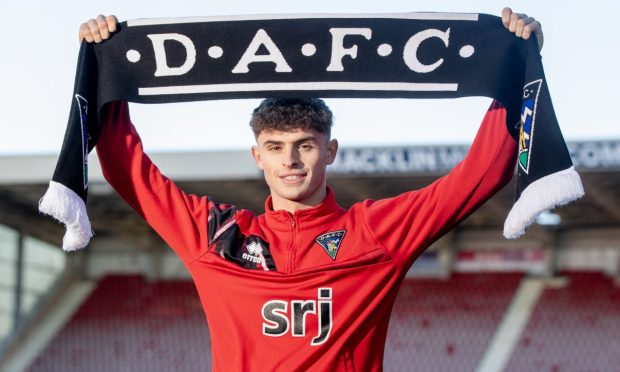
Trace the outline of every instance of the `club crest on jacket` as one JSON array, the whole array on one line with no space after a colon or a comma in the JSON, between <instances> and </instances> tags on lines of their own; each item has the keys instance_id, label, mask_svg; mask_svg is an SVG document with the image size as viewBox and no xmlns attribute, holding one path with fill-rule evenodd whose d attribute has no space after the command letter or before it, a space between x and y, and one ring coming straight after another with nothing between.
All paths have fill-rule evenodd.
<instances>
[{"instance_id":1,"label":"club crest on jacket","mask_svg":"<svg viewBox=\"0 0 620 372\"><path fill-rule=\"evenodd\" d=\"M328 232L328 233L321 235L316 238L316 242L323 247L323 248L331 258L335 260L339 249L345 234L347 230L340 230L338 231Z\"/></svg>"}]
</instances>

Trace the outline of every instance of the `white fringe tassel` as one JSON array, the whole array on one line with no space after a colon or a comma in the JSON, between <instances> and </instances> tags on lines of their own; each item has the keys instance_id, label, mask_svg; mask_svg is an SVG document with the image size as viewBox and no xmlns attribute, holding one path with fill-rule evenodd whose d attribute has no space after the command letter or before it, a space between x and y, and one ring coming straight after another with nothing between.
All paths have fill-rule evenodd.
<instances>
[{"instance_id":1,"label":"white fringe tassel","mask_svg":"<svg viewBox=\"0 0 620 372\"><path fill-rule=\"evenodd\" d=\"M89 243L90 239L93 235L90 222L86 212L86 207L83 201L75 192L63 185L54 181L50 181L49 188L39 202L39 211L54 218L59 221L65 224L66 230L63 240L62 248L66 251L73 251L84 247Z\"/></svg>"},{"instance_id":2,"label":"white fringe tassel","mask_svg":"<svg viewBox=\"0 0 620 372\"><path fill-rule=\"evenodd\" d=\"M559 206L564 205L583 196L584 192L583 186L580 177L572 165L570 168L546 176L530 184L522 193L520 197L513 206L504 224L504 237L511 239L515 239L524 234L525 228L531 225L539 214L544 211Z\"/></svg>"}]
</instances>

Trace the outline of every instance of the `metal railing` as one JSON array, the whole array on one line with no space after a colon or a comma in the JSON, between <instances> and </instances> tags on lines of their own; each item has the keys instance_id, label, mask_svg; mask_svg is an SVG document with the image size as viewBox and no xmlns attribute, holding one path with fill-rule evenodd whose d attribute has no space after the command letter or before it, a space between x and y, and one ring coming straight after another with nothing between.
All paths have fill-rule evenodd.
<instances>
[{"instance_id":1,"label":"metal railing","mask_svg":"<svg viewBox=\"0 0 620 372\"><path fill-rule=\"evenodd\" d=\"M13 248L14 252L5 252L4 256L0 258L0 268L12 269L13 278L4 283L0 283L0 291L5 293L5 298L10 298L10 303L0 303L0 315L10 322L8 332L0 337L0 366L12 352L35 322L46 312L58 297L59 293L75 278L75 271L67 268L67 261L63 257L61 266L30 261L27 257L41 253L43 249L50 249L44 245L37 245L40 241L13 230L18 235ZM26 254L27 239L31 243ZM29 283L27 278L34 279ZM59 254L63 254L59 247Z\"/></svg>"}]
</instances>

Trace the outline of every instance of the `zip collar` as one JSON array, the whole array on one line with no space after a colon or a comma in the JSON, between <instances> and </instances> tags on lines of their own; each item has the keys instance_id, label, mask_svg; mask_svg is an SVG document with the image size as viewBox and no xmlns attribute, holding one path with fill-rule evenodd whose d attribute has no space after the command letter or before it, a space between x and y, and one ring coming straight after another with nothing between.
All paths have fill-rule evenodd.
<instances>
[{"instance_id":1,"label":"zip collar","mask_svg":"<svg viewBox=\"0 0 620 372\"><path fill-rule=\"evenodd\" d=\"M316 224L324 224L326 220L330 219L337 215L344 213L346 211L337 203L332 188L328 186L326 196L321 203L311 207L297 210L292 214L284 210L273 210L272 198L271 195L265 200L265 217L271 228L276 228L276 225L283 224L285 228L290 229L291 221L296 221L303 222L305 226L309 227Z\"/></svg>"}]
</instances>

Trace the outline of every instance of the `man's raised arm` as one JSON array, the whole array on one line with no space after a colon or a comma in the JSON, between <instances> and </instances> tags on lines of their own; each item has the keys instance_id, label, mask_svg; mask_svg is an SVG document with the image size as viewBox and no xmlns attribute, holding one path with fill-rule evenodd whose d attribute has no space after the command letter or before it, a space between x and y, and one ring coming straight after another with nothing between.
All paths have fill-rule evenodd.
<instances>
[{"instance_id":1,"label":"man's raised arm","mask_svg":"<svg viewBox=\"0 0 620 372\"><path fill-rule=\"evenodd\" d=\"M516 142L512 139L506 127L506 109L496 100L488 110L476 137L465 159L454 168L450 173L423 189L405 193L393 198L386 199L375 202L367 201L365 210L369 227L377 239L391 254L396 260L407 267L432 243L463 220L511 180L515 169L517 150ZM509 7L502 10L502 22L506 28L517 36L527 40L532 34L536 36L540 49L544 40L540 23L533 18L524 14L514 13Z\"/></svg>"},{"instance_id":2,"label":"man's raised arm","mask_svg":"<svg viewBox=\"0 0 620 372\"><path fill-rule=\"evenodd\" d=\"M128 103L122 102L112 102L104 107L101 134L96 148L104 177L119 194L175 251L185 263L189 264L208 250L208 224L209 212L214 206L208 198L186 194L171 181L163 175L144 152L141 140L129 117Z\"/></svg>"},{"instance_id":3,"label":"man's raised arm","mask_svg":"<svg viewBox=\"0 0 620 372\"><path fill-rule=\"evenodd\" d=\"M96 147L104 176L111 185L132 208L143 217L146 221L176 252L185 263L189 264L208 250L208 222L210 210L220 208L207 198L186 194L171 181L163 175L144 152L141 140L130 119L127 102L113 102L104 106L102 116L102 131ZM80 25L79 37L80 41L99 43L110 38L111 34L117 30L117 19L114 15L106 17L101 15Z\"/></svg>"}]
</instances>

